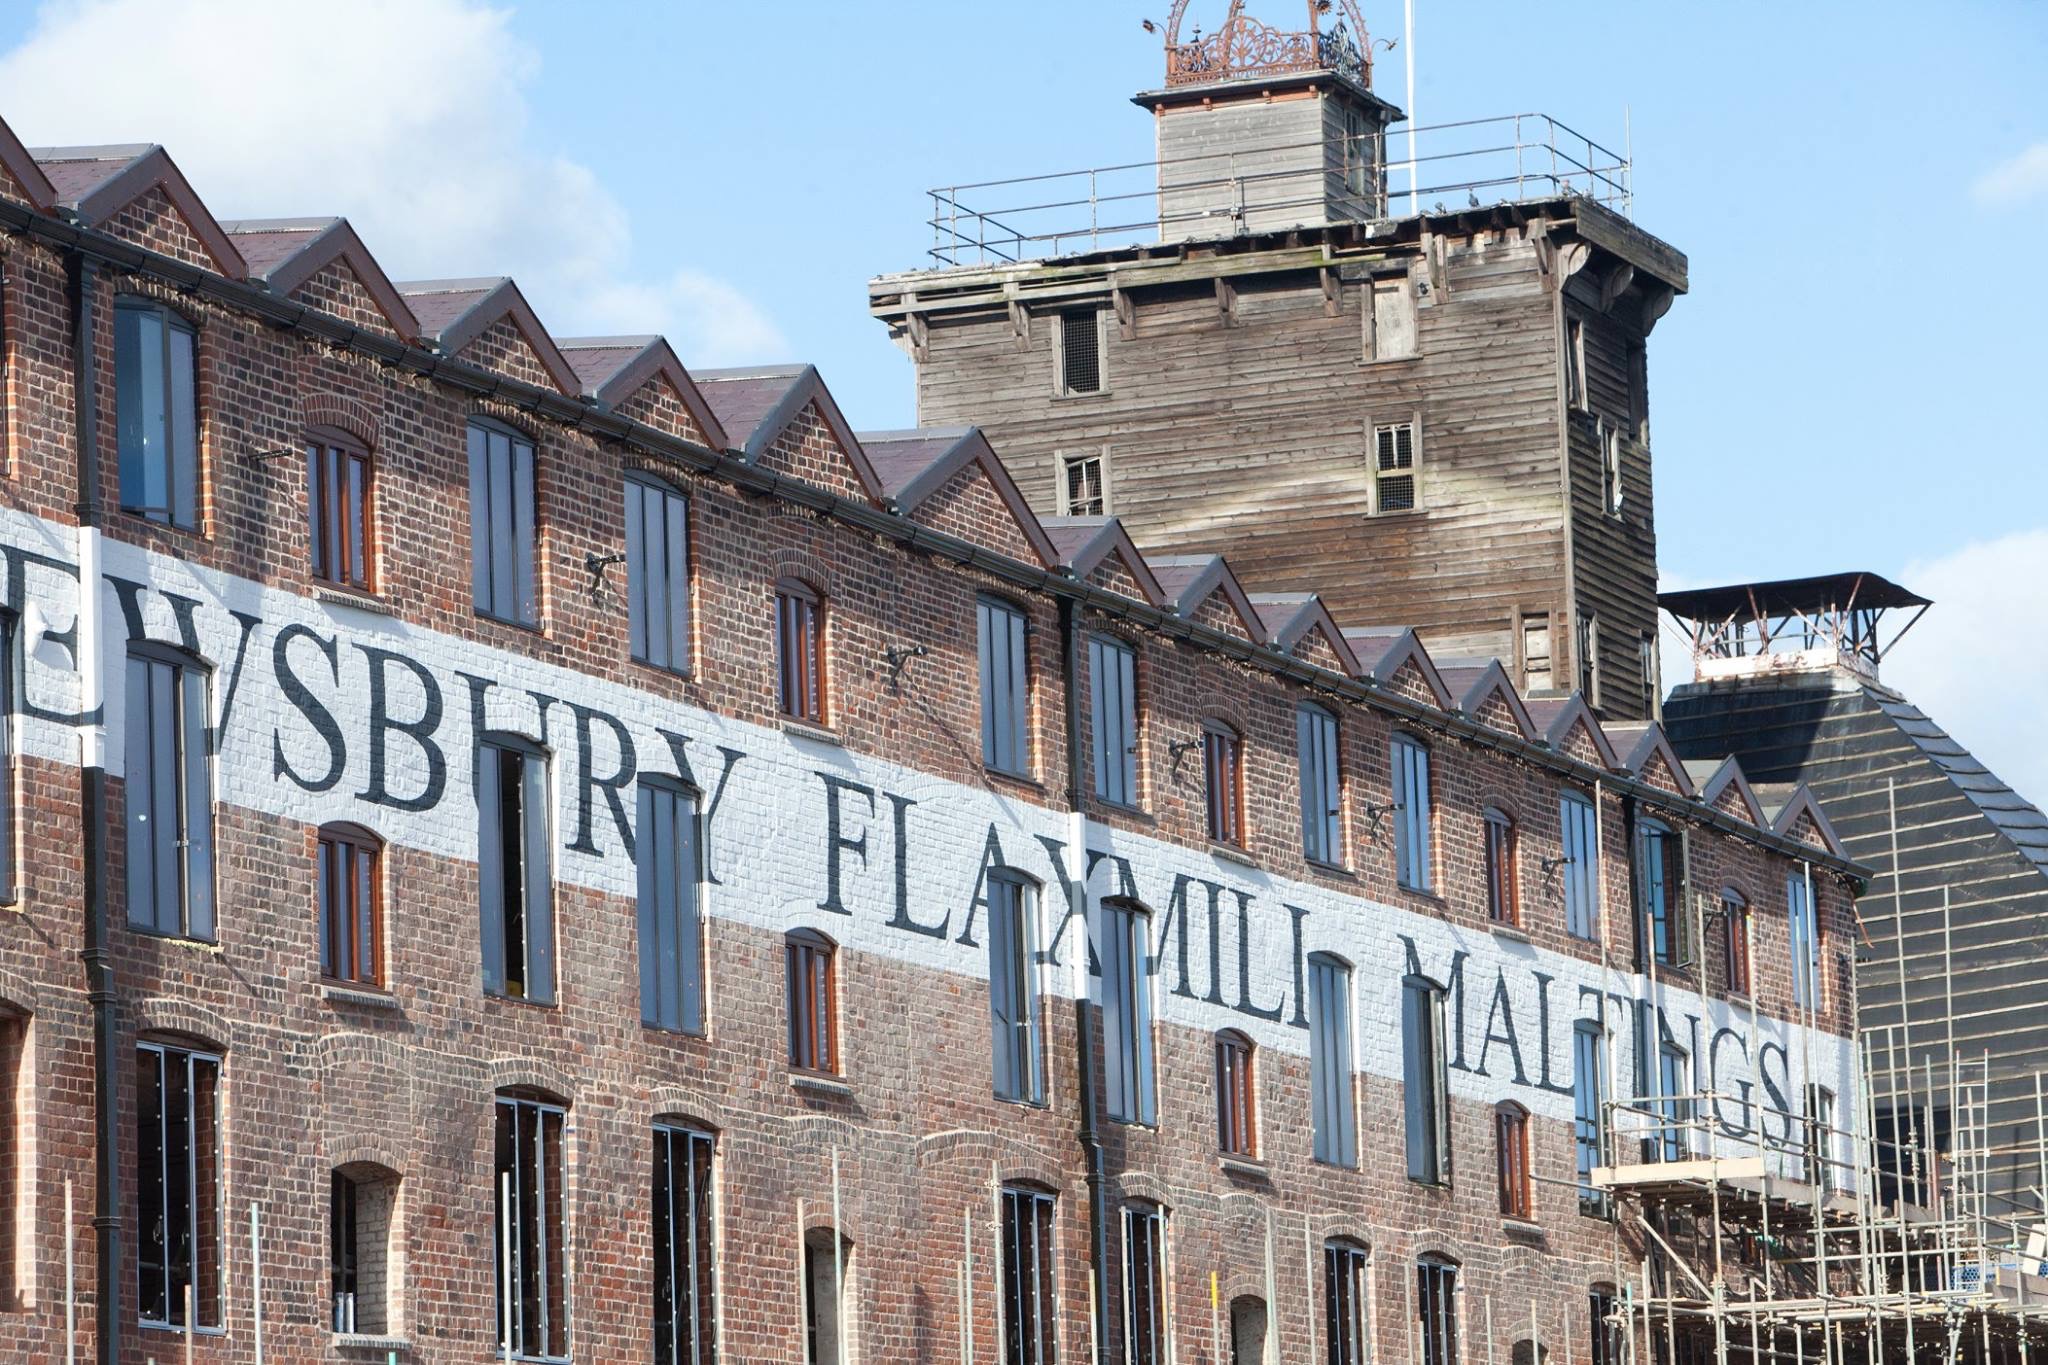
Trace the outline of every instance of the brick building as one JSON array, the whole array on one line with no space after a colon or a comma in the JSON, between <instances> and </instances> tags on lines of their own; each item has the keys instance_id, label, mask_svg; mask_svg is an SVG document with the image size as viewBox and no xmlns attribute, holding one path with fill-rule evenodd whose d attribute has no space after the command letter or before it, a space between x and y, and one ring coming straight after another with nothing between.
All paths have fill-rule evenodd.
<instances>
[{"instance_id":1,"label":"brick building","mask_svg":"<svg viewBox=\"0 0 2048 1365\"><path fill-rule=\"evenodd\" d=\"M1336 618L1314 596L1249 594L1221 559L1135 544L1114 518L1039 518L974 428L856 435L809 367L688 373L660 338L554 339L508 279L392 283L343 220L217 222L160 147L27 151L0 125L6 877L0 943L0 1331L19 1360L130 1360L419 1360L894 1361L1615 1359L1602 1308L1640 1268L1640 1245L1594 1186L1605 1100L1715 1092L1720 1123L1795 1137L1813 1104L1852 1093L1854 867L1803 792L1754 793L1734 764L1681 763L1654 724L1604 727L1578 695L1525 701L1499 665L1437 665L1410 631Z\"/></svg>"}]
</instances>

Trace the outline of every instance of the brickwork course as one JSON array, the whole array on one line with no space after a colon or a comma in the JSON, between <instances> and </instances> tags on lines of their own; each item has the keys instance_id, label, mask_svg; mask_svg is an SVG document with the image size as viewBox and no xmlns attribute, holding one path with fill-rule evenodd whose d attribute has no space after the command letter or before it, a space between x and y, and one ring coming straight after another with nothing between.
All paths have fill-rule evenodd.
<instances>
[{"instance_id":1,"label":"brickwork course","mask_svg":"<svg viewBox=\"0 0 2048 1365\"><path fill-rule=\"evenodd\" d=\"M1525 704L1498 669L1435 664L1411 637L1331 620L1314 600L1249 599L1224 565L1133 544L1115 522L1034 519L988 442L971 430L857 435L808 367L690 373L658 338L553 339L508 280L393 284L338 219L219 225L160 148L28 153L0 124L0 322L5 364L0 489L14 878L0 948L0 1357L65 1360L69 1280L79 1358L247 1362L264 1360L484 1360L496 1351L493 1105L499 1095L540 1097L565 1109L567 1355L596 1362L653 1356L652 1125L666 1121L714 1135L717 1350L726 1361L805 1360L804 1237L837 1226L845 1253L845 1359L1002 1360L1000 1190L1025 1185L1053 1195L1057 1358L1126 1358L1123 1209L1139 1200L1166 1210L1165 1328L1179 1361L1229 1361L1232 1304L1263 1302L1274 1361L1329 1359L1322 1247L1341 1236L1370 1252L1369 1326L1379 1359L1415 1358L1418 1257L1455 1263L1462 1354L1592 1359L1588 1293L1640 1273L1638 1234L1580 1210L1572 1118L1574 1023L1605 1024L1612 1096L1634 1093L1662 1038L1685 1050L1701 1088L1751 1100L1727 1121L1787 1124L1810 1083L1850 1098L1856 869L1801 791L1751 794L1737 771L1679 763L1653 724L1607 730L1576 700ZM205 666L216 929L203 939L144 933L128 923L125 658L144 643ZM184 1336L140 1322L137 1045L154 1041L219 1056L218 1328ZM521 735L547 758L556 986L552 1005L483 989L476 747L485 731ZM156 299L196 328L198 523L182 530L122 512L114 314L119 298ZM701 807L704 1028L685 1034L642 1025L633 814L640 777L683 780ZM473 608L468 425L483 417L533 442L536 625L489 620ZM1683 834L1693 906L1736 888L1754 909L1752 991L1732 997L1713 922L1699 919L1692 962L1657 969L1639 957L1630 830L1651 815ZM1043 1104L995 1098L988 977L988 875L1009 868L1037 887ZM630 656L622 479L653 475L687 498L689 643L677 668ZM1098 929L1108 898L1147 908L1156 1123L1108 1116ZM383 979L364 989L322 979L315 920L317 830L344 821L378 838ZM305 443L310 429L344 433L371 457L369 591L311 578ZM1319 951L1349 963L1357 1165L1313 1159L1304 962ZM1410 973L1444 988L1451 1176L1439 1185L1407 1177L1401 990ZM389 1234L379 1332L332 1331L329 1184L338 1169L374 1176ZM976 602L993 595L1026 616L1026 762L1013 774L984 766ZM1136 654L1138 799L1113 807L1092 797L1089 640L1106 634ZM806 927L836 943L838 1074L791 1069L783 940ZM777 714L773 593L794 578L824 602L824 715L801 725ZM1295 716L1309 702L1338 717L1342 858L1303 858ZM1390 745L1403 734L1431 755L1431 889L1397 886ZM1572 790L1598 802L1598 937L1566 933L1559 800ZM1255 1044L1256 1153L1218 1154L1214 1035L1229 1027ZM1206 723L1241 740L1243 845L1211 842L1199 741ZM1495 1180L1495 1105L1510 1100L1532 1114L1533 1216L1503 1218ZM1483 816L1492 807L1516 821L1520 923L1488 922ZM1811 880L1820 928L1821 1003L1794 1003L1786 887Z\"/></svg>"}]
</instances>

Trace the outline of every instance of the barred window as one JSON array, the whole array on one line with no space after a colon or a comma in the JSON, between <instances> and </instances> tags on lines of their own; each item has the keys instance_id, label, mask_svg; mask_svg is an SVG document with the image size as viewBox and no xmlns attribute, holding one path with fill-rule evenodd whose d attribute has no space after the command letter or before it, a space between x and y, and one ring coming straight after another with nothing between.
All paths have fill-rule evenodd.
<instances>
[{"instance_id":1,"label":"barred window","mask_svg":"<svg viewBox=\"0 0 2048 1365\"><path fill-rule=\"evenodd\" d=\"M1368 1365L1372 1358L1370 1307L1369 1253L1361 1244L1341 1239L1325 1242L1325 1279L1327 1359L1330 1365Z\"/></svg>"},{"instance_id":2,"label":"barred window","mask_svg":"<svg viewBox=\"0 0 2048 1365\"><path fill-rule=\"evenodd\" d=\"M1059 314L1060 364L1060 393L1072 395L1096 393L1104 390L1101 350L1101 314L1098 308L1068 309Z\"/></svg>"},{"instance_id":3,"label":"barred window","mask_svg":"<svg viewBox=\"0 0 2048 1365\"><path fill-rule=\"evenodd\" d=\"M1001 1193L1002 1239L999 1258L1005 1350L1004 1365L1055 1365L1058 1315L1057 1298L1058 1269L1054 1247L1055 1199L1051 1194L1028 1187L1005 1186Z\"/></svg>"},{"instance_id":4,"label":"barred window","mask_svg":"<svg viewBox=\"0 0 2048 1365\"><path fill-rule=\"evenodd\" d=\"M627 585L630 652L634 659L674 672L687 673L691 665L688 499L674 488L650 476L628 476L624 483Z\"/></svg>"},{"instance_id":5,"label":"barred window","mask_svg":"<svg viewBox=\"0 0 2048 1365\"><path fill-rule=\"evenodd\" d=\"M1417 480L1419 475L1415 423L1409 422L1375 427L1373 437L1374 510L1381 514L1413 510L1419 505Z\"/></svg>"},{"instance_id":6,"label":"barred window","mask_svg":"<svg viewBox=\"0 0 2048 1365\"><path fill-rule=\"evenodd\" d=\"M556 1361L568 1359L568 1333L566 1201L565 1109L556 1103L502 1095L496 1102L495 1165L494 1169L497 1336L502 1352L518 1360Z\"/></svg>"},{"instance_id":7,"label":"barred window","mask_svg":"<svg viewBox=\"0 0 2048 1365\"><path fill-rule=\"evenodd\" d=\"M658 1122L653 1129L653 1179L652 1202L654 1279L654 1353L656 1365L715 1365L717 1358L717 1217L713 1181L714 1138L710 1133Z\"/></svg>"},{"instance_id":8,"label":"barred window","mask_svg":"<svg viewBox=\"0 0 2048 1365\"><path fill-rule=\"evenodd\" d=\"M1418 1261L1416 1301L1420 1328L1420 1355L1418 1365L1459 1365L1457 1290L1458 1267L1441 1257L1425 1256Z\"/></svg>"},{"instance_id":9,"label":"barred window","mask_svg":"<svg viewBox=\"0 0 2048 1365\"><path fill-rule=\"evenodd\" d=\"M144 1325L207 1328L222 1327L222 1209L218 1092L221 1060L218 1056L155 1043L138 1045L136 1216L140 1317Z\"/></svg>"},{"instance_id":10,"label":"barred window","mask_svg":"<svg viewBox=\"0 0 2048 1365\"><path fill-rule=\"evenodd\" d=\"M1146 1201L1125 1204L1123 1215L1126 1365L1165 1365L1171 1358L1170 1326L1166 1290L1166 1211L1160 1206Z\"/></svg>"}]
</instances>

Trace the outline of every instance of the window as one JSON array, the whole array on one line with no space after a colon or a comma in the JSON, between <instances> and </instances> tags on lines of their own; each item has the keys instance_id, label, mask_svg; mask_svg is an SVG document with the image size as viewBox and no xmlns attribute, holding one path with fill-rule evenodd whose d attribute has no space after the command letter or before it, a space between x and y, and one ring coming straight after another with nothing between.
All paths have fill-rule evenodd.
<instances>
[{"instance_id":1,"label":"window","mask_svg":"<svg viewBox=\"0 0 2048 1365\"><path fill-rule=\"evenodd\" d=\"M1152 975L1154 967L1149 951L1149 915L1129 902L1107 901L1102 904L1100 959L1103 981L1104 1045L1109 1116L1116 1121L1147 1125L1155 1123L1156 1107L1152 1029Z\"/></svg>"},{"instance_id":2,"label":"window","mask_svg":"<svg viewBox=\"0 0 2048 1365\"><path fill-rule=\"evenodd\" d=\"M330 1173L330 1327L337 1333L379 1336L395 1333L398 1325L392 1311L398 1301L397 1258L393 1253L398 1217L399 1180L396 1173L362 1162Z\"/></svg>"},{"instance_id":3,"label":"window","mask_svg":"<svg viewBox=\"0 0 2048 1365\"><path fill-rule=\"evenodd\" d=\"M1432 851L1433 813L1429 751L1414 739L1398 734L1391 741L1397 882L1404 888L1426 892L1433 889Z\"/></svg>"},{"instance_id":4,"label":"window","mask_svg":"<svg viewBox=\"0 0 2048 1365\"><path fill-rule=\"evenodd\" d=\"M215 932L208 682L206 670L176 657L133 652L127 660L125 770L126 882L130 925L158 933L211 941Z\"/></svg>"},{"instance_id":5,"label":"window","mask_svg":"<svg viewBox=\"0 0 2048 1365\"><path fill-rule=\"evenodd\" d=\"M1533 1216L1533 1205L1529 1139L1529 1113L1520 1105L1511 1101L1498 1104L1495 1114L1499 1208L1504 1217L1526 1220Z\"/></svg>"},{"instance_id":6,"label":"window","mask_svg":"<svg viewBox=\"0 0 2048 1365\"><path fill-rule=\"evenodd\" d=\"M1658 719L1661 715L1662 686L1661 681L1661 661L1654 633L1644 631L1639 637L1639 672L1641 691L1642 715L1649 719Z\"/></svg>"},{"instance_id":7,"label":"window","mask_svg":"<svg viewBox=\"0 0 2048 1365\"><path fill-rule=\"evenodd\" d=\"M1104 390L1101 356L1101 332L1100 309L1084 308L1063 311L1059 315L1060 393L1070 395L1097 393Z\"/></svg>"},{"instance_id":8,"label":"window","mask_svg":"<svg viewBox=\"0 0 2048 1365\"><path fill-rule=\"evenodd\" d=\"M331 825L318 831L317 904L321 974L328 980L376 988L383 984L383 973L379 871L380 845L368 832L351 825Z\"/></svg>"},{"instance_id":9,"label":"window","mask_svg":"<svg viewBox=\"0 0 2048 1365\"><path fill-rule=\"evenodd\" d=\"M1428 1184L1448 1184L1450 1174L1449 1111L1447 1059L1444 1046L1443 991L1436 983L1420 977L1407 977L1403 985L1404 1069L1406 1117L1407 1166L1409 1178Z\"/></svg>"},{"instance_id":10,"label":"window","mask_svg":"<svg viewBox=\"0 0 2048 1365\"><path fill-rule=\"evenodd\" d=\"M1213 841L1238 846L1245 844L1242 791L1241 742L1235 731L1219 722L1204 725L1203 744L1207 836Z\"/></svg>"},{"instance_id":11,"label":"window","mask_svg":"<svg viewBox=\"0 0 2048 1365\"><path fill-rule=\"evenodd\" d=\"M990 1002L995 1095L1000 1099L1035 1104L1044 1102L1044 1080L1040 1042L1041 1026L1037 963L1036 900L1035 887L1017 876L994 873L987 883L990 968Z\"/></svg>"},{"instance_id":12,"label":"window","mask_svg":"<svg viewBox=\"0 0 2048 1365\"><path fill-rule=\"evenodd\" d=\"M1688 1058L1684 1049L1669 1041L1660 1044L1658 1083L1660 1097L1658 1135L1661 1159L1668 1161L1682 1160L1690 1155L1692 1110L1688 1077Z\"/></svg>"},{"instance_id":13,"label":"window","mask_svg":"<svg viewBox=\"0 0 2048 1365\"><path fill-rule=\"evenodd\" d=\"M1344 856L1342 820L1341 776L1338 742L1338 722L1334 715L1320 706L1305 704L1297 709L1297 740L1304 855L1308 860L1334 866L1342 863Z\"/></svg>"},{"instance_id":14,"label":"window","mask_svg":"<svg viewBox=\"0 0 2048 1365\"><path fill-rule=\"evenodd\" d=\"M1060 451L1055 455L1057 471L1056 505L1059 514L1073 516L1100 516L1109 514L1110 506L1106 453L1099 450Z\"/></svg>"},{"instance_id":15,"label":"window","mask_svg":"<svg viewBox=\"0 0 2048 1365\"><path fill-rule=\"evenodd\" d=\"M850 1242L830 1228L813 1228L803 1238L804 1294L807 1327L805 1365L844 1365L853 1358L853 1342L845 1311L852 1248Z\"/></svg>"},{"instance_id":16,"label":"window","mask_svg":"<svg viewBox=\"0 0 2048 1365\"><path fill-rule=\"evenodd\" d=\"M189 320L155 302L137 298L121 298L115 307L115 368L120 498L123 510L160 523L190 530L198 527L199 455L196 380L196 328Z\"/></svg>"},{"instance_id":17,"label":"window","mask_svg":"<svg viewBox=\"0 0 2048 1365\"><path fill-rule=\"evenodd\" d=\"M1370 1307L1369 1255L1365 1247L1347 1240L1334 1240L1325 1243L1326 1293L1326 1334L1329 1365L1368 1365L1372 1358Z\"/></svg>"},{"instance_id":18,"label":"window","mask_svg":"<svg viewBox=\"0 0 2048 1365\"><path fill-rule=\"evenodd\" d=\"M1553 671L1550 620L1547 612L1524 612L1518 614L1519 638L1524 686L1528 691L1547 690L1553 685Z\"/></svg>"},{"instance_id":19,"label":"window","mask_svg":"<svg viewBox=\"0 0 2048 1365\"><path fill-rule=\"evenodd\" d=\"M1457 1365L1460 1360L1458 1344L1457 1267L1443 1258L1425 1256L1417 1262L1417 1308L1419 1320L1420 1354L1418 1365Z\"/></svg>"},{"instance_id":20,"label":"window","mask_svg":"<svg viewBox=\"0 0 2048 1365\"><path fill-rule=\"evenodd\" d=\"M33 1245L31 1231L39 1226L31 1132L27 1083L29 1017L0 1006L0 1305L11 1307L26 1300L33 1284Z\"/></svg>"},{"instance_id":21,"label":"window","mask_svg":"<svg viewBox=\"0 0 2048 1365\"><path fill-rule=\"evenodd\" d=\"M1415 427L1412 422L1374 427L1374 510L1381 514L1411 510L1418 506Z\"/></svg>"},{"instance_id":22,"label":"window","mask_svg":"<svg viewBox=\"0 0 2048 1365\"><path fill-rule=\"evenodd\" d=\"M1582 320L1574 318L1567 322L1567 343L1565 357L1568 403L1574 409L1585 410L1588 406L1584 325Z\"/></svg>"},{"instance_id":23,"label":"window","mask_svg":"<svg viewBox=\"0 0 2048 1365\"><path fill-rule=\"evenodd\" d=\"M307 439L307 478L311 572L316 579L365 592L371 589L371 474L369 454L354 442L332 433L316 433Z\"/></svg>"},{"instance_id":24,"label":"window","mask_svg":"<svg viewBox=\"0 0 2048 1365\"><path fill-rule=\"evenodd\" d=\"M1819 1085L1808 1085L1805 1096L1805 1179L1825 1191L1834 1188L1833 1171L1833 1133L1835 1118L1835 1098L1832 1091Z\"/></svg>"},{"instance_id":25,"label":"window","mask_svg":"<svg viewBox=\"0 0 2048 1365\"><path fill-rule=\"evenodd\" d=\"M1365 355L1368 360L1385 360L1411 357L1417 353L1417 313L1414 289L1406 274L1373 279L1368 286L1368 306L1364 309Z\"/></svg>"},{"instance_id":26,"label":"window","mask_svg":"<svg viewBox=\"0 0 2048 1365\"><path fill-rule=\"evenodd\" d=\"M1135 686L1135 653L1128 645L1108 637L1097 636L1090 639L1090 674L1095 794L1100 799L1127 807L1138 803L1138 719Z\"/></svg>"},{"instance_id":27,"label":"window","mask_svg":"<svg viewBox=\"0 0 2048 1365\"><path fill-rule=\"evenodd\" d=\"M1253 1295L1243 1295L1232 1299L1230 1306L1230 1346L1229 1365L1267 1365L1266 1347L1269 1329L1269 1313L1265 1301Z\"/></svg>"},{"instance_id":28,"label":"window","mask_svg":"<svg viewBox=\"0 0 2048 1365\"><path fill-rule=\"evenodd\" d=\"M1256 1156L1256 1088L1254 1066L1254 1046L1247 1036L1236 1030L1226 1030L1216 1035L1215 1050L1219 1150L1225 1155L1252 1158Z\"/></svg>"},{"instance_id":29,"label":"window","mask_svg":"<svg viewBox=\"0 0 2048 1365\"><path fill-rule=\"evenodd\" d=\"M796 1069L818 1073L837 1073L839 1069L836 1020L836 947L828 938L812 929L790 931L786 939L786 988L788 1019L789 1063Z\"/></svg>"},{"instance_id":30,"label":"window","mask_svg":"<svg viewBox=\"0 0 2048 1365\"><path fill-rule=\"evenodd\" d=\"M1624 1365L1626 1357L1619 1323L1616 1319L1616 1297L1611 1287L1602 1286L1590 1290L1588 1307L1591 1351L1590 1365Z\"/></svg>"},{"instance_id":31,"label":"window","mask_svg":"<svg viewBox=\"0 0 2048 1365\"><path fill-rule=\"evenodd\" d=\"M551 845L552 804L546 757L538 748L509 736L481 743L478 764L479 881L484 989L490 994L551 1004L555 999Z\"/></svg>"},{"instance_id":32,"label":"window","mask_svg":"<svg viewBox=\"0 0 2048 1365\"><path fill-rule=\"evenodd\" d=\"M623 486L630 651L633 659L673 672L688 673L691 661L691 602L687 498L676 489L649 476L627 476Z\"/></svg>"},{"instance_id":33,"label":"window","mask_svg":"<svg viewBox=\"0 0 2048 1365\"><path fill-rule=\"evenodd\" d=\"M984 597L977 602L979 667L980 671L983 763L989 768L1012 775L1027 775L1030 768L1029 724L1030 708L1027 647L1027 619L1024 613L1005 601Z\"/></svg>"},{"instance_id":34,"label":"window","mask_svg":"<svg viewBox=\"0 0 2048 1365\"><path fill-rule=\"evenodd\" d=\"M1631 343L1628 349L1628 406L1631 437L1639 444L1647 446L1649 442L1649 423L1647 409L1647 356L1646 343L1639 340Z\"/></svg>"},{"instance_id":35,"label":"window","mask_svg":"<svg viewBox=\"0 0 2048 1365\"><path fill-rule=\"evenodd\" d=\"M1170 1330L1165 1290L1166 1234L1166 1211L1156 1204L1137 1202L1126 1204L1122 1211L1124 1251L1125 1365L1164 1365L1171 1359Z\"/></svg>"},{"instance_id":36,"label":"window","mask_svg":"<svg viewBox=\"0 0 2048 1365\"><path fill-rule=\"evenodd\" d=\"M1683 965L1688 961L1685 950L1683 882L1682 873L1684 858L1681 837L1661 822L1645 819L1636 826L1636 877L1641 931L1647 934L1649 954L1658 965Z\"/></svg>"},{"instance_id":37,"label":"window","mask_svg":"<svg viewBox=\"0 0 2048 1365\"><path fill-rule=\"evenodd\" d=\"M1597 939L1599 918L1598 855L1599 842L1596 811L1593 802L1577 792L1567 791L1560 798L1562 878L1567 930L1572 936L1584 939Z\"/></svg>"},{"instance_id":38,"label":"window","mask_svg":"<svg viewBox=\"0 0 2048 1365\"><path fill-rule=\"evenodd\" d=\"M1510 926L1519 926L1521 919L1519 897L1516 826L1506 812L1490 807L1484 814L1485 836L1485 870L1487 881L1489 918L1495 922Z\"/></svg>"},{"instance_id":39,"label":"window","mask_svg":"<svg viewBox=\"0 0 2048 1365\"><path fill-rule=\"evenodd\" d=\"M473 605L479 614L530 627L538 622L535 564L536 548L534 446L531 440L507 426L475 419L468 426Z\"/></svg>"},{"instance_id":40,"label":"window","mask_svg":"<svg viewBox=\"0 0 2048 1365\"><path fill-rule=\"evenodd\" d=\"M1581 1211L1603 1216L1606 1208L1605 1195L1593 1184L1593 1171L1602 1165L1605 1098L1603 1036L1597 1024L1581 1023L1574 1028L1574 1069L1573 1082L1575 1155Z\"/></svg>"},{"instance_id":41,"label":"window","mask_svg":"<svg viewBox=\"0 0 2048 1365\"><path fill-rule=\"evenodd\" d=\"M694 793L683 787L643 778L639 784L637 855L638 940L642 1019L648 1026L686 1033L703 1031L703 959L699 853L698 806Z\"/></svg>"},{"instance_id":42,"label":"window","mask_svg":"<svg viewBox=\"0 0 2048 1365\"><path fill-rule=\"evenodd\" d=\"M775 586L776 632L776 702L781 715L802 721L824 723L824 645L823 600L808 584L786 578Z\"/></svg>"},{"instance_id":43,"label":"window","mask_svg":"<svg viewBox=\"0 0 2048 1365\"><path fill-rule=\"evenodd\" d=\"M495 1181L496 1328L502 1352L521 1360L565 1360L568 1356L566 1197L565 1110L558 1105L535 1099L501 1096L496 1100Z\"/></svg>"},{"instance_id":44,"label":"window","mask_svg":"<svg viewBox=\"0 0 2048 1365\"><path fill-rule=\"evenodd\" d=\"M16 778L15 725L17 620L11 612L0 611L0 903L11 903L18 898L16 832L18 793Z\"/></svg>"},{"instance_id":45,"label":"window","mask_svg":"<svg viewBox=\"0 0 2048 1365\"><path fill-rule=\"evenodd\" d=\"M717 1357L717 1217L712 1175L715 1140L710 1134L685 1127L657 1123L653 1129L653 1164L654 1356L656 1365L715 1365Z\"/></svg>"},{"instance_id":46,"label":"window","mask_svg":"<svg viewBox=\"0 0 2048 1365\"><path fill-rule=\"evenodd\" d=\"M1596 613L1582 612L1578 615L1576 646L1578 673L1578 688L1588 706L1598 709L1601 703L1599 655L1599 631Z\"/></svg>"},{"instance_id":47,"label":"window","mask_svg":"<svg viewBox=\"0 0 2048 1365\"><path fill-rule=\"evenodd\" d=\"M145 1325L217 1329L223 1325L221 1285L222 1222L218 1098L220 1057L154 1043L138 1045L138 1169L136 1179L140 1319Z\"/></svg>"},{"instance_id":48,"label":"window","mask_svg":"<svg viewBox=\"0 0 2048 1365\"><path fill-rule=\"evenodd\" d=\"M1000 1250L1001 1318L1005 1333L1004 1365L1055 1365L1058 1315L1056 1295L1058 1272L1054 1249L1055 1201L1053 1195L1031 1188L1005 1186L1001 1192L1002 1241Z\"/></svg>"},{"instance_id":49,"label":"window","mask_svg":"<svg viewBox=\"0 0 2048 1365\"><path fill-rule=\"evenodd\" d=\"M1810 1011L1821 1006L1820 948L1818 929L1810 897L1809 885L1801 873L1795 872L1786 879L1786 896L1788 911L1788 931L1791 950L1793 997L1796 1005Z\"/></svg>"},{"instance_id":50,"label":"window","mask_svg":"<svg viewBox=\"0 0 2048 1365\"><path fill-rule=\"evenodd\" d=\"M1723 891L1721 901L1725 977L1730 994L1751 995L1751 911L1747 902L1738 891L1730 888Z\"/></svg>"},{"instance_id":51,"label":"window","mask_svg":"<svg viewBox=\"0 0 2048 1365\"><path fill-rule=\"evenodd\" d=\"M1609 516L1619 517L1623 510L1625 496L1623 483L1621 438L1619 430L1603 418L1596 421L1596 435L1599 445L1601 465L1602 507Z\"/></svg>"},{"instance_id":52,"label":"window","mask_svg":"<svg viewBox=\"0 0 2048 1365\"><path fill-rule=\"evenodd\" d=\"M1316 1159L1338 1167L1358 1165L1358 1107L1351 1065L1351 965L1326 953L1314 953L1308 959L1309 1019L1308 1046L1309 1092L1309 1127Z\"/></svg>"}]
</instances>

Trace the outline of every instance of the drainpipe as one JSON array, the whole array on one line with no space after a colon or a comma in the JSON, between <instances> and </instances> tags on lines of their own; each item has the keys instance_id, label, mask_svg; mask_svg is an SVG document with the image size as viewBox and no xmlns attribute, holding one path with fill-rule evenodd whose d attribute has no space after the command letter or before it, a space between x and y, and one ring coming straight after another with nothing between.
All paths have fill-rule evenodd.
<instances>
[{"instance_id":1,"label":"drainpipe","mask_svg":"<svg viewBox=\"0 0 2048 1365\"><path fill-rule=\"evenodd\" d=\"M101 500L98 438L97 303L97 261L84 251L69 252L73 332L78 498L79 595L76 660L79 677L79 721L85 929L82 958L86 971L94 1041L95 1230L98 1285L96 1303L96 1358L103 1365L118 1365L123 1254L117 1181L118 1149L117 1035L115 973L109 947L107 908L105 744L99 602Z\"/></svg>"},{"instance_id":2,"label":"drainpipe","mask_svg":"<svg viewBox=\"0 0 2048 1365\"><path fill-rule=\"evenodd\" d=\"M1107 1264L1104 1154L1099 1134L1093 1034L1090 1023L1086 985L1089 948L1085 917L1077 969L1082 988L1075 995L1077 1062L1081 1107L1080 1141L1084 1151L1089 1208L1091 1272L1094 1302L1091 1324L1096 1365L1110 1365L1107 1325ZM1077 888L1085 906L1086 861L1080 672L1082 641L1078 602L1064 595L1057 599L1061 634L1069 806L1076 840L1075 855L1081 862Z\"/></svg>"}]
</instances>

